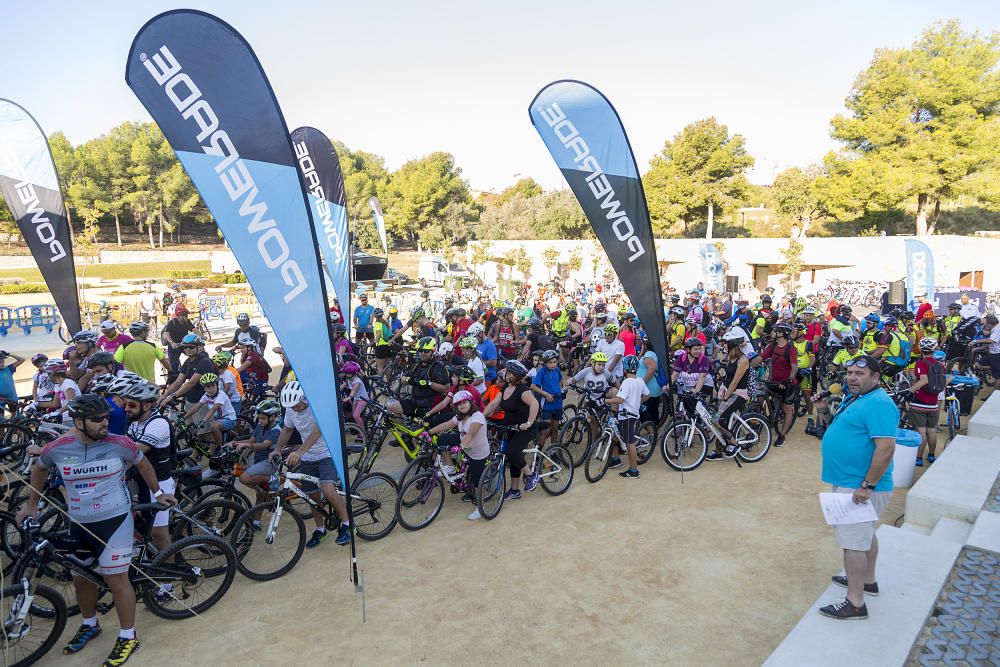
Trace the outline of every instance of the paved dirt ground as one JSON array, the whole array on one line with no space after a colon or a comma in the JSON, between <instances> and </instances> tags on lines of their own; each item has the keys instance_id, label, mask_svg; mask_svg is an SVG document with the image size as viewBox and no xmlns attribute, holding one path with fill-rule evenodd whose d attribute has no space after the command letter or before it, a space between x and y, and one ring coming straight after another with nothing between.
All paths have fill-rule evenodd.
<instances>
[{"instance_id":1,"label":"paved dirt ground","mask_svg":"<svg viewBox=\"0 0 1000 667\"><path fill-rule=\"evenodd\" d=\"M568 493L553 499L540 490L506 506L496 520L472 522L465 519L470 507L449 495L441 515L431 526L414 534L398 527L386 538L375 543L358 542L358 556L366 583L367 622L361 622L361 600L348 580L349 553L329 540L306 553L296 568L283 578L262 584L238 577L227 596L201 618L170 622L152 616L140 604L137 627L144 647L129 664L255 665L344 663L353 664L556 664L760 665L843 565L841 556L818 508L820 445L797 424L788 443L755 465L707 462L682 480L656 453L643 468L640 481L624 481L612 472L598 484L588 484L580 469ZM73 658L51 653L45 664L97 665L113 644L118 621L112 613L103 619L105 634ZM898 490L881 520L894 523L902 513L905 490ZM70 619L65 640L78 624L78 617Z\"/></svg>"}]
</instances>

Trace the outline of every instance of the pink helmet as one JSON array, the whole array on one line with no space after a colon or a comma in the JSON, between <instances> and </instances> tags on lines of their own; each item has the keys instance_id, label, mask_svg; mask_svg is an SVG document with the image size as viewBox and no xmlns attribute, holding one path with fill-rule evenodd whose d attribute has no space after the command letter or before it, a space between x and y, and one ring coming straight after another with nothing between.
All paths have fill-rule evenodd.
<instances>
[{"instance_id":1,"label":"pink helmet","mask_svg":"<svg viewBox=\"0 0 1000 667\"><path fill-rule=\"evenodd\" d=\"M456 405L461 402L469 401L473 401L473 397L471 393L467 391L463 390L455 393L452 399L452 404Z\"/></svg>"},{"instance_id":2,"label":"pink helmet","mask_svg":"<svg viewBox=\"0 0 1000 667\"><path fill-rule=\"evenodd\" d=\"M357 374L361 372L361 367L357 362L351 361L346 361L341 367L341 372L348 374Z\"/></svg>"}]
</instances>

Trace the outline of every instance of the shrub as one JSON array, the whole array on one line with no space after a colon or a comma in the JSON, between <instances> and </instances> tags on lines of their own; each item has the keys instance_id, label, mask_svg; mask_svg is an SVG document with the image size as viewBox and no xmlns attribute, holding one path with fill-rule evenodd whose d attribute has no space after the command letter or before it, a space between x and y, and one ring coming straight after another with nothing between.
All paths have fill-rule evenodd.
<instances>
[{"instance_id":1,"label":"shrub","mask_svg":"<svg viewBox=\"0 0 1000 667\"><path fill-rule=\"evenodd\" d=\"M45 293L49 291L48 287L44 284L5 284L0 286L0 294L12 294L35 293Z\"/></svg>"},{"instance_id":2,"label":"shrub","mask_svg":"<svg viewBox=\"0 0 1000 667\"><path fill-rule=\"evenodd\" d=\"M183 271L174 271L168 272L168 277L176 279L194 279L206 277L205 273L201 271L196 271L187 270Z\"/></svg>"},{"instance_id":3,"label":"shrub","mask_svg":"<svg viewBox=\"0 0 1000 667\"><path fill-rule=\"evenodd\" d=\"M232 274L213 274L212 279L217 281L222 284L244 284L247 282L245 274L239 273L234 273Z\"/></svg>"}]
</instances>

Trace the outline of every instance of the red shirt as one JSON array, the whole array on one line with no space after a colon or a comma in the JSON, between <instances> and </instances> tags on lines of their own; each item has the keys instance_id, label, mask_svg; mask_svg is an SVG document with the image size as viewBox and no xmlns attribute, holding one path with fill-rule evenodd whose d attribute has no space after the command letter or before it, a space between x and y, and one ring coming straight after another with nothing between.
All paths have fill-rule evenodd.
<instances>
[{"instance_id":1,"label":"red shirt","mask_svg":"<svg viewBox=\"0 0 1000 667\"><path fill-rule=\"evenodd\" d=\"M915 319L918 323L923 321L923 317L926 312L932 309L932 303L926 302L919 305L915 315Z\"/></svg>"},{"instance_id":2,"label":"red shirt","mask_svg":"<svg viewBox=\"0 0 1000 667\"><path fill-rule=\"evenodd\" d=\"M783 347L779 347L774 343L769 343L761 353L761 357L771 360L771 381L779 383L796 382L797 352L793 344L788 343Z\"/></svg>"},{"instance_id":3,"label":"red shirt","mask_svg":"<svg viewBox=\"0 0 1000 667\"><path fill-rule=\"evenodd\" d=\"M822 326L818 322L814 322L811 324L807 325L806 330L804 334L805 339L811 342L815 340L816 338L821 336L822 332Z\"/></svg>"},{"instance_id":4,"label":"red shirt","mask_svg":"<svg viewBox=\"0 0 1000 667\"><path fill-rule=\"evenodd\" d=\"M635 332L632 330L622 329L618 338L625 344L625 355L636 355L635 347L636 337Z\"/></svg>"},{"instance_id":5,"label":"red shirt","mask_svg":"<svg viewBox=\"0 0 1000 667\"><path fill-rule=\"evenodd\" d=\"M916 409L925 409L936 410L938 405L939 398L938 395L927 391L926 385L915 392L910 406ZM928 368L931 363L940 365L940 362L927 358L920 358L915 365L915 379L917 380L928 375Z\"/></svg>"}]
</instances>

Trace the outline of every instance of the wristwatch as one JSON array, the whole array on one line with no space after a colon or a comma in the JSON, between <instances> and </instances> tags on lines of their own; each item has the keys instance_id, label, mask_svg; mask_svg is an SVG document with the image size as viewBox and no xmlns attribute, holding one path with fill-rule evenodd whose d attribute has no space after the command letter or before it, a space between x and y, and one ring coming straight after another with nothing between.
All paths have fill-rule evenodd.
<instances>
[{"instance_id":1,"label":"wristwatch","mask_svg":"<svg viewBox=\"0 0 1000 667\"><path fill-rule=\"evenodd\" d=\"M870 483L866 480L861 481L861 489L870 490L874 491L875 485Z\"/></svg>"},{"instance_id":2,"label":"wristwatch","mask_svg":"<svg viewBox=\"0 0 1000 667\"><path fill-rule=\"evenodd\" d=\"M153 493L154 498L158 498L160 496L164 494L164 491L161 489L157 489L157 491Z\"/></svg>"}]
</instances>

